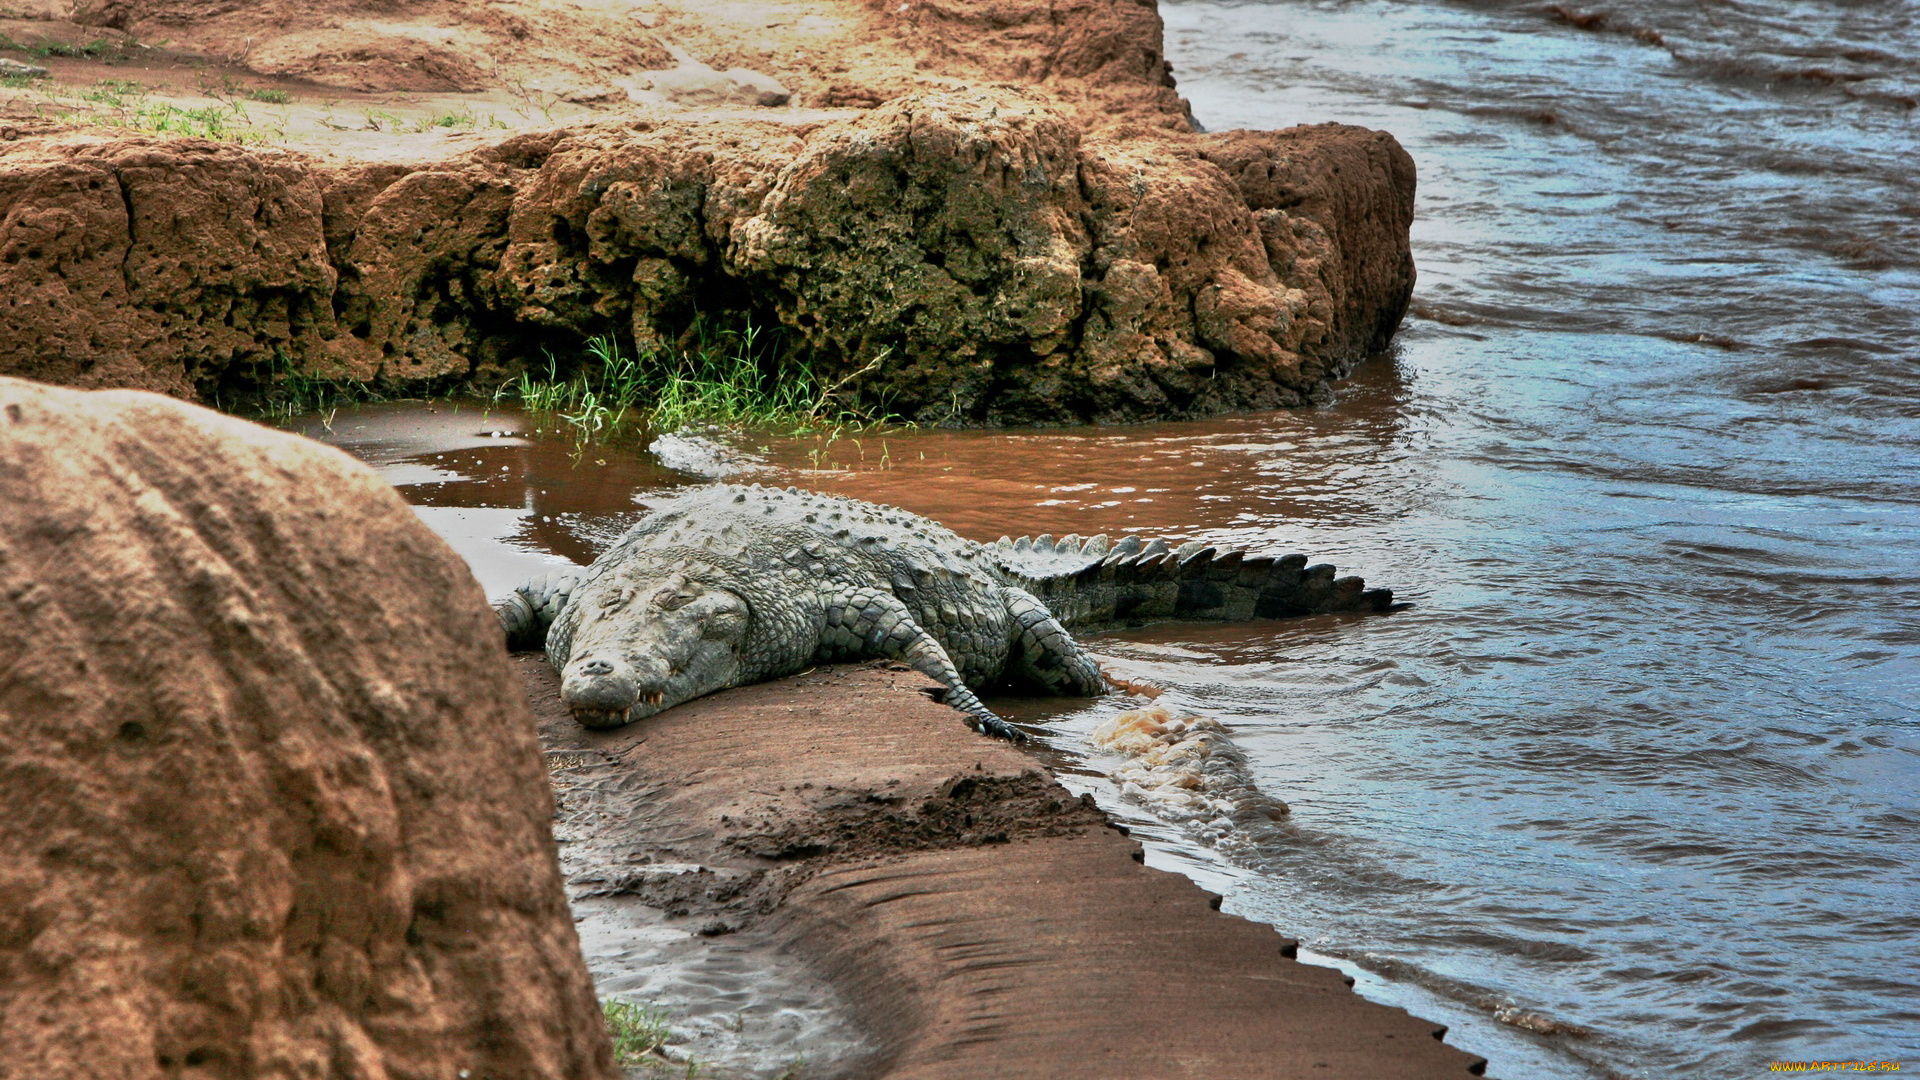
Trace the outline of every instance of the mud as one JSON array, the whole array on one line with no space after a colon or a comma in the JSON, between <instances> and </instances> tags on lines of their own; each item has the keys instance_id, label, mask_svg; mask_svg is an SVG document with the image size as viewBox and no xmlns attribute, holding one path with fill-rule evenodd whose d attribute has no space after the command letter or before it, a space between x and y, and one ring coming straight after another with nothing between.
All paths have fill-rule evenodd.
<instances>
[{"instance_id":1,"label":"mud","mask_svg":"<svg viewBox=\"0 0 1920 1080\"><path fill-rule=\"evenodd\" d=\"M772 1030L785 987L824 987L820 1000L844 1002L845 1018L797 1017L757 1060L737 1046L720 1054L749 1072L804 1055L810 1075L876 1077L1469 1076L1484 1063L1437 1040L1437 1026L1355 997L1339 973L1292 960L1295 945L1269 928L1215 911L1219 901L1184 878L1141 866L1141 850L1086 799L1071 796L1029 755L970 733L952 711L931 701L921 675L884 666L834 667L697 700L630 728L590 732L563 714L552 672L537 655L514 657L538 718L556 789L561 860L589 949L613 920L647 928L673 971L698 969L702 937L726 955L769 962L777 986L760 1000L742 1001L740 1025ZM742 993L738 977L711 979L704 1002L680 980L679 1007L704 1015L725 1013L725 995ZM604 956L596 971L603 988L634 971ZM713 1041L693 1030L679 1052L698 1058Z\"/></svg>"}]
</instances>

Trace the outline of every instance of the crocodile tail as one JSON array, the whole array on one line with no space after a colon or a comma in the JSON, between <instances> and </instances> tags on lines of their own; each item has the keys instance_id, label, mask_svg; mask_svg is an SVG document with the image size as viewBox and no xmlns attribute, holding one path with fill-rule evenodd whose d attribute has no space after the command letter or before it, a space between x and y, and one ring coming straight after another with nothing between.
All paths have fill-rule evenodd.
<instances>
[{"instance_id":1,"label":"crocodile tail","mask_svg":"<svg viewBox=\"0 0 1920 1080\"><path fill-rule=\"evenodd\" d=\"M1066 627L1084 630L1135 625L1164 620L1233 621L1346 611L1386 611L1394 607L1391 589L1369 589L1360 576L1339 577L1331 564L1308 565L1305 555L1265 556L1193 542L1173 548L1163 540L1146 541L1135 535L1121 539L1042 536L999 541L993 546L1005 566L1028 580L1028 590L1041 597Z\"/></svg>"},{"instance_id":2,"label":"crocodile tail","mask_svg":"<svg viewBox=\"0 0 1920 1080\"><path fill-rule=\"evenodd\" d=\"M583 571L575 566L537 576L519 585L504 598L494 601L493 608L499 619L510 649L538 649L544 645L548 629L564 608L571 594L580 583Z\"/></svg>"}]
</instances>

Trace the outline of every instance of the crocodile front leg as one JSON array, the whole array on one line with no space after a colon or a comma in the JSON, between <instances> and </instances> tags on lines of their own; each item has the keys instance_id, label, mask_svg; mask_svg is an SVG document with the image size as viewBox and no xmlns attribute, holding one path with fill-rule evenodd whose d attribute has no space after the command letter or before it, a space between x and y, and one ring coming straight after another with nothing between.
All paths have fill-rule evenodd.
<instances>
[{"instance_id":1,"label":"crocodile front leg","mask_svg":"<svg viewBox=\"0 0 1920 1080\"><path fill-rule=\"evenodd\" d=\"M548 629L564 608L586 572L581 567L569 567L533 577L517 587L506 597L492 604L512 649L537 649L544 645Z\"/></svg>"},{"instance_id":2,"label":"crocodile front leg","mask_svg":"<svg viewBox=\"0 0 1920 1080\"><path fill-rule=\"evenodd\" d=\"M852 587L828 598L818 659L829 661L846 657L885 657L900 660L941 683L947 690L946 703L962 711L975 731L1017 742L1027 741L1026 734L991 712L968 687L947 652L935 638L919 626L906 606L890 592L865 587Z\"/></svg>"}]
</instances>

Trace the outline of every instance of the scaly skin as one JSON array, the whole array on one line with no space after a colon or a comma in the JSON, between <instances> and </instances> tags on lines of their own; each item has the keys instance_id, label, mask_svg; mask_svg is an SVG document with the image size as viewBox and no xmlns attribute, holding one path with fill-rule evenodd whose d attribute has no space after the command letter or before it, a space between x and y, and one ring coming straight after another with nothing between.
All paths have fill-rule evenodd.
<instances>
[{"instance_id":1,"label":"scaly skin","mask_svg":"<svg viewBox=\"0 0 1920 1080\"><path fill-rule=\"evenodd\" d=\"M1304 568L1304 557L1258 558L1191 545L1172 552L1163 542L1045 537L980 545L910 512L840 497L716 484L673 495L584 570L561 571L528 581L495 606L512 643L544 645L572 714L587 726L618 726L717 690L787 675L818 663L870 657L897 658L939 682L977 731L1017 740L1026 737L983 705L973 690L1006 681L1060 694L1098 694L1107 685L1096 664L1067 629L1105 628L1170 618L1229 619L1337 610L1385 610L1392 602L1387 590L1366 590L1359 578L1334 579L1331 566Z\"/></svg>"}]
</instances>

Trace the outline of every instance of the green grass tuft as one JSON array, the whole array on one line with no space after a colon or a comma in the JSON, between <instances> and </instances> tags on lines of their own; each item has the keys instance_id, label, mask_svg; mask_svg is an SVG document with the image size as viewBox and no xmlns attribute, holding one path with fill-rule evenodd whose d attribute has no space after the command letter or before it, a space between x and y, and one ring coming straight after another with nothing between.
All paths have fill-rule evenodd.
<instances>
[{"instance_id":1,"label":"green grass tuft","mask_svg":"<svg viewBox=\"0 0 1920 1080\"><path fill-rule=\"evenodd\" d=\"M245 95L248 99L269 104L289 104L292 100L292 94L284 89L267 88L246 90Z\"/></svg>"},{"instance_id":2,"label":"green grass tuft","mask_svg":"<svg viewBox=\"0 0 1920 1080\"><path fill-rule=\"evenodd\" d=\"M97 118L96 122L165 134L195 137L216 141L247 142L250 134L245 114L234 105L213 105L196 108L185 108L165 102L138 101L118 117Z\"/></svg>"},{"instance_id":3,"label":"green grass tuft","mask_svg":"<svg viewBox=\"0 0 1920 1080\"><path fill-rule=\"evenodd\" d=\"M285 423L300 414L329 412L342 405L382 401L386 398L378 389L359 380L322 378L302 372L282 350L275 348L264 372L257 372L258 394L251 396L257 416Z\"/></svg>"},{"instance_id":4,"label":"green grass tuft","mask_svg":"<svg viewBox=\"0 0 1920 1080\"><path fill-rule=\"evenodd\" d=\"M684 350L651 350L638 357L625 356L611 335L589 339L586 348L588 363L571 379L560 379L557 363L550 354L544 379L530 372L496 392L495 400L515 400L532 411L552 414L583 443L604 441L643 427L662 432L702 423L784 429L794 434L845 428L861 429L898 421L893 417L860 411L842 404L838 395L852 379L881 365L884 353L859 370L828 384L807 365L776 367L777 342L749 323L741 330L717 329L702 319L695 324L692 344Z\"/></svg>"},{"instance_id":5,"label":"green grass tuft","mask_svg":"<svg viewBox=\"0 0 1920 1080\"><path fill-rule=\"evenodd\" d=\"M617 1065L624 1067L646 1063L648 1056L666 1043L671 1033L668 1012L662 1008L613 1000L604 1000L602 1006Z\"/></svg>"},{"instance_id":6,"label":"green grass tuft","mask_svg":"<svg viewBox=\"0 0 1920 1080\"><path fill-rule=\"evenodd\" d=\"M0 49L12 49L22 51L35 58L102 59L110 61L124 58L129 47L123 42L103 38L79 44L43 42L30 45L21 43L0 34Z\"/></svg>"},{"instance_id":7,"label":"green grass tuft","mask_svg":"<svg viewBox=\"0 0 1920 1080\"><path fill-rule=\"evenodd\" d=\"M85 100L112 108L126 108L129 98L136 99L144 97L148 91L140 82L129 80L100 80L81 95Z\"/></svg>"}]
</instances>

